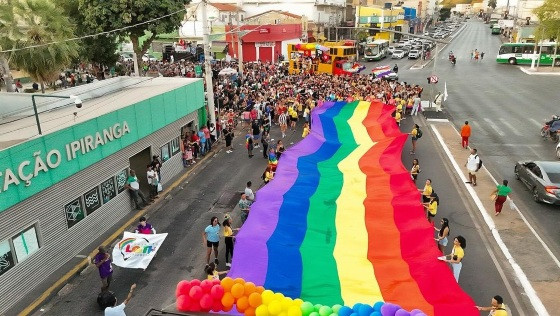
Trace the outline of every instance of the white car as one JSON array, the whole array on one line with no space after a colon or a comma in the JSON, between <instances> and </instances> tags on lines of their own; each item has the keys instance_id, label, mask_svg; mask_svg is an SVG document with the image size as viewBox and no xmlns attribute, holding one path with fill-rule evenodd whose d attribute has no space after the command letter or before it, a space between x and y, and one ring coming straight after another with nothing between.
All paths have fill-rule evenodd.
<instances>
[{"instance_id":1,"label":"white car","mask_svg":"<svg viewBox=\"0 0 560 316\"><path fill-rule=\"evenodd\" d=\"M405 57L405 52L402 50L394 50L393 54L392 55L392 59L401 59Z\"/></svg>"},{"instance_id":2,"label":"white car","mask_svg":"<svg viewBox=\"0 0 560 316\"><path fill-rule=\"evenodd\" d=\"M408 55L408 59L417 59L421 56L421 52L418 50L411 50Z\"/></svg>"},{"instance_id":3,"label":"white car","mask_svg":"<svg viewBox=\"0 0 560 316\"><path fill-rule=\"evenodd\" d=\"M146 54L145 53L142 57L142 60L146 62L147 61L157 61L157 58L152 55Z\"/></svg>"},{"instance_id":4,"label":"white car","mask_svg":"<svg viewBox=\"0 0 560 316\"><path fill-rule=\"evenodd\" d=\"M394 50L395 52L395 47L393 46L389 46L387 50L389 54L393 54Z\"/></svg>"},{"instance_id":5,"label":"white car","mask_svg":"<svg viewBox=\"0 0 560 316\"><path fill-rule=\"evenodd\" d=\"M556 154L557 158L559 158L560 160L560 142L559 142L556 147Z\"/></svg>"}]
</instances>

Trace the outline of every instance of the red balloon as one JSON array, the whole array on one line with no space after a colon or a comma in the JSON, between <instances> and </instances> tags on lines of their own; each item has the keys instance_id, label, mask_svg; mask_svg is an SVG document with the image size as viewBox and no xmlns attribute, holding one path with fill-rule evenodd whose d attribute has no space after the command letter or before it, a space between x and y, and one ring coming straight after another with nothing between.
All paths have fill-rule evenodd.
<instances>
[{"instance_id":1,"label":"red balloon","mask_svg":"<svg viewBox=\"0 0 560 316\"><path fill-rule=\"evenodd\" d=\"M221 284L221 281L217 279L213 279L212 282L213 285Z\"/></svg>"},{"instance_id":2,"label":"red balloon","mask_svg":"<svg viewBox=\"0 0 560 316\"><path fill-rule=\"evenodd\" d=\"M213 285L211 281L209 280L205 280L201 282L200 286L204 292L205 293L210 293L210 289L211 290Z\"/></svg>"},{"instance_id":3,"label":"red balloon","mask_svg":"<svg viewBox=\"0 0 560 316\"><path fill-rule=\"evenodd\" d=\"M190 282L185 280L181 280L177 285L175 296L178 297L182 295L188 295L191 287Z\"/></svg>"},{"instance_id":4,"label":"red balloon","mask_svg":"<svg viewBox=\"0 0 560 316\"><path fill-rule=\"evenodd\" d=\"M209 295L211 294L204 294L202 298L200 300L200 305L203 311L208 311L212 308L213 302L212 297Z\"/></svg>"},{"instance_id":5,"label":"red balloon","mask_svg":"<svg viewBox=\"0 0 560 316\"><path fill-rule=\"evenodd\" d=\"M197 279L194 279L190 281L191 287L193 286L197 286L201 284L201 281Z\"/></svg>"},{"instance_id":6,"label":"red balloon","mask_svg":"<svg viewBox=\"0 0 560 316\"><path fill-rule=\"evenodd\" d=\"M191 304L191 300L189 296L185 295L181 295L177 297L176 304L177 309L181 311L189 311L189 308Z\"/></svg>"},{"instance_id":7,"label":"red balloon","mask_svg":"<svg viewBox=\"0 0 560 316\"><path fill-rule=\"evenodd\" d=\"M190 289L189 293L189 296L195 301L199 301L202 297L204 293L203 292L202 288L199 286L194 286Z\"/></svg>"},{"instance_id":8,"label":"red balloon","mask_svg":"<svg viewBox=\"0 0 560 316\"><path fill-rule=\"evenodd\" d=\"M219 285L214 285L211 290L210 293L215 300L221 300L225 292L224 288L221 285L217 284Z\"/></svg>"},{"instance_id":9,"label":"red balloon","mask_svg":"<svg viewBox=\"0 0 560 316\"><path fill-rule=\"evenodd\" d=\"M218 300L214 300L212 306L212 311L217 312L222 311L223 307L220 301Z\"/></svg>"},{"instance_id":10,"label":"red balloon","mask_svg":"<svg viewBox=\"0 0 560 316\"><path fill-rule=\"evenodd\" d=\"M197 312L202 310L202 309L200 305L200 301L196 300L192 300L190 306L189 305L190 311L192 311Z\"/></svg>"}]
</instances>

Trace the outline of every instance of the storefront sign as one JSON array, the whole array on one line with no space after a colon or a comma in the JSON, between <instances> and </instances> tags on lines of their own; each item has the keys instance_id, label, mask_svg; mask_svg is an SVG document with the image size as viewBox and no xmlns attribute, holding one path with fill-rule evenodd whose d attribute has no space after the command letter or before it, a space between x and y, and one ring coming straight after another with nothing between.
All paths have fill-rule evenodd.
<instances>
[{"instance_id":1,"label":"storefront sign","mask_svg":"<svg viewBox=\"0 0 560 316\"><path fill-rule=\"evenodd\" d=\"M162 128L195 111L204 106L204 93L202 80L198 80L190 84L84 122L19 144L0 151L0 212L83 170ZM105 196L100 191L94 196L88 193L89 202L108 198L113 194L104 192ZM124 190L123 179L117 178L117 192ZM87 207L94 211L97 205L91 202ZM88 179L82 179L86 185Z\"/></svg>"},{"instance_id":2,"label":"storefront sign","mask_svg":"<svg viewBox=\"0 0 560 316\"><path fill-rule=\"evenodd\" d=\"M255 47L273 47L275 46L275 42L255 42Z\"/></svg>"}]
</instances>

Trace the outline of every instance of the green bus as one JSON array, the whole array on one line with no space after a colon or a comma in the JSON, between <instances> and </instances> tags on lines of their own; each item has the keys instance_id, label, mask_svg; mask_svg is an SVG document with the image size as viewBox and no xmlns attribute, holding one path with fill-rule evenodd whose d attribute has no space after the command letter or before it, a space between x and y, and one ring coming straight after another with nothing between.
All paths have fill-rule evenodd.
<instances>
[{"instance_id":1,"label":"green bus","mask_svg":"<svg viewBox=\"0 0 560 316\"><path fill-rule=\"evenodd\" d=\"M556 49L556 56L554 54L557 43L551 42L547 43L538 44L537 50L537 54L534 54L535 47L535 43L505 43L501 45L496 60L499 63L508 63L513 65L518 64L531 64L533 60L537 60L539 51L541 52L539 65L552 65L553 59L555 66L560 66L560 50Z\"/></svg>"}]
</instances>

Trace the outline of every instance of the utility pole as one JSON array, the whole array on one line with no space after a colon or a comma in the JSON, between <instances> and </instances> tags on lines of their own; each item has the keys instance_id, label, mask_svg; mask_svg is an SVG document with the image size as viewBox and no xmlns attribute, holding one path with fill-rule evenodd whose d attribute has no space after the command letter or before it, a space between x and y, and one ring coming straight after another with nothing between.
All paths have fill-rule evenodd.
<instances>
[{"instance_id":1,"label":"utility pole","mask_svg":"<svg viewBox=\"0 0 560 316\"><path fill-rule=\"evenodd\" d=\"M216 136L216 119L215 112L214 95L212 75L213 75L210 60L211 59L210 52L209 30L207 14L207 7L208 5L207 0L202 0L202 12L203 34L204 61L205 71L206 95L210 120L210 124L214 124L214 130L213 135Z\"/></svg>"},{"instance_id":2,"label":"utility pole","mask_svg":"<svg viewBox=\"0 0 560 316\"><path fill-rule=\"evenodd\" d=\"M244 72L243 63L243 49L242 44L241 37L243 33L241 29L240 20L240 15L239 11L241 6L243 5L243 1L242 0L238 0L237 3L237 14L236 18L237 20L237 24L238 54L238 59L239 77L240 75L243 79L243 70Z\"/></svg>"}]
</instances>

